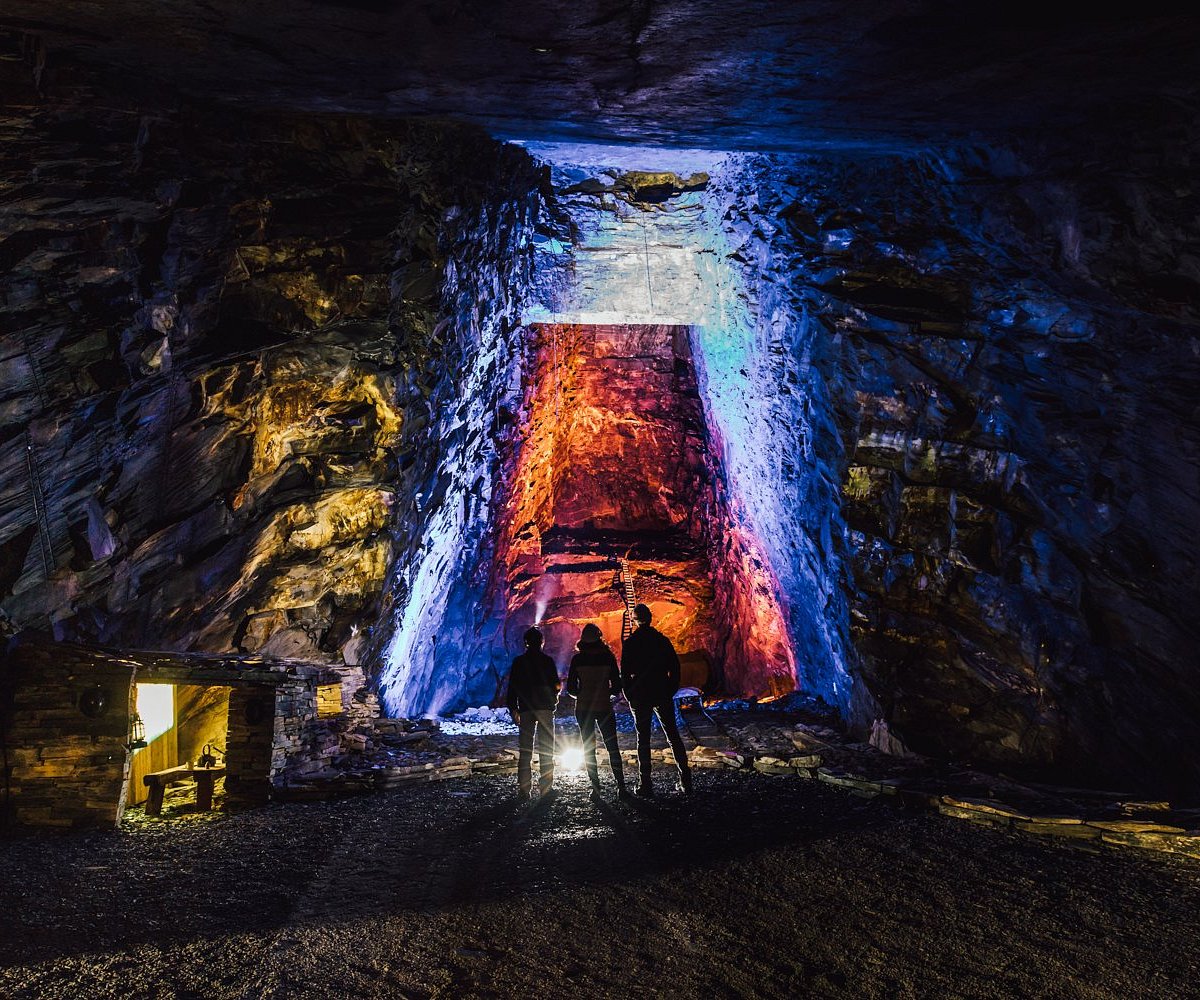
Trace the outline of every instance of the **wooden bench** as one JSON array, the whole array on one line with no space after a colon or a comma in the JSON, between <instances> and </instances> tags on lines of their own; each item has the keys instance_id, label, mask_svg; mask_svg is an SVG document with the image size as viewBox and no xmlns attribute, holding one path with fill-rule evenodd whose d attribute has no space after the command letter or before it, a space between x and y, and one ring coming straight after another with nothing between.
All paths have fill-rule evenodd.
<instances>
[{"instance_id":1,"label":"wooden bench","mask_svg":"<svg viewBox=\"0 0 1200 1000\"><path fill-rule=\"evenodd\" d=\"M225 774L225 767L198 768L185 764L145 775L142 782L150 790L145 809L146 814L156 816L161 814L166 787L193 779L196 781L196 804L199 811L211 811L215 781Z\"/></svg>"}]
</instances>

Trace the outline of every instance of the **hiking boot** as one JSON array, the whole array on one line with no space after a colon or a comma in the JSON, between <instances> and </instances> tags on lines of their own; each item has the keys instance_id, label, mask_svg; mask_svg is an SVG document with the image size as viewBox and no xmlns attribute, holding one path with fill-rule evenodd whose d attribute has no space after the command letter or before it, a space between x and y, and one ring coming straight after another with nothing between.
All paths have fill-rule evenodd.
<instances>
[{"instance_id":1,"label":"hiking boot","mask_svg":"<svg viewBox=\"0 0 1200 1000\"><path fill-rule=\"evenodd\" d=\"M641 798L653 798L655 794L651 782L645 781L640 781L635 791L635 795Z\"/></svg>"},{"instance_id":2,"label":"hiking boot","mask_svg":"<svg viewBox=\"0 0 1200 1000\"><path fill-rule=\"evenodd\" d=\"M686 796L690 796L693 792L693 785L691 772L690 770L680 772L678 780L678 789Z\"/></svg>"}]
</instances>

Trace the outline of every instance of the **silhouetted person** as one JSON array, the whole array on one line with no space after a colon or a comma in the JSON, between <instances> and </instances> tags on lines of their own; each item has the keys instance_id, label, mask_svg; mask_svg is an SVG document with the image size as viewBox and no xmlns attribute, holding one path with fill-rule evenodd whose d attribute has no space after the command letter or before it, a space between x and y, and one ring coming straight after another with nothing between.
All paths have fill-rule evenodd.
<instances>
[{"instance_id":1,"label":"silhouetted person","mask_svg":"<svg viewBox=\"0 0 1200 1000\"><path fill-rule=\"evenodd\" d=\"M656 713L670 744L679 773L680 788L687 794L691 794L692 784L687 755L676 723L673 697L679 686L680 664L676 651L668 638L650 625L651 611L643 604L638 604L633 611L639 627L622 644L621 679L625 695L632 710L636 727L639 770L638 796L653 796L651 776L651 729L653 717Z\"/></svg>"},{"instance_id":2,"label":"silhouetted person","mask_svg":"<svg viewBox=\"0 0 1200 1000\"><path fill-rule=\"evenodd\" d=\"M514 659L510 672L506 704L519 729L518 798L529 799L531 792L532 754L536 729L540 777L539 794L546 795L553 786L555 745L554 714L559 688L559 679L554 661L541 650L544 639L540 630L533 626L524 634L525 652Z\"/></svg>"},{"instance_id":3,"label":"silhouetted person","mask_svg":"<svg viewBox=\"0 0 1200 1000\"><path fill-rule=\"evenodd\" d=\"M594 793L600 793L600 784L596 759L595 735L598 728L604 741L619 796L627 795L623 767L618 744L615 718L611 699L621 692L621 680L616 659L597 625L589 623L584 627L568 672L566 691L576 699L576 718L580 726L585 768Z\"/></svg>"}]
</instances>

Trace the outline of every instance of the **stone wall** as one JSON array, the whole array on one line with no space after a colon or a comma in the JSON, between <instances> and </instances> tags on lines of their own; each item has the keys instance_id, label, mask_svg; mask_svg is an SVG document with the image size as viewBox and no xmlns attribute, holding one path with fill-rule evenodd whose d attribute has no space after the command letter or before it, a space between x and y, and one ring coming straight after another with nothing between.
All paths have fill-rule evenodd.
<instances>
[{"instance_id":1,"label":"stone wall","mask_svg":"<svg viewBox=\"0 0 1200 1000\"><path fill-rule=\"evenodd\" d=\"M854 715L853 653L849 637L838 467L842 443L830 402L829 374L816 362L826 337L793 291L794 258L778 249L772 217L777 179L764 171L758 158L730 156L714 172L704 192L703 212L693 225L704 298L704 322L693 328L692 349L707 423L724 475L724 486L733 526L722 554L713 560L719 594L731 607L728 619L745 623L750 641L787 648L790 672L801 691L819 697L848 718Z\"/></svg>"},{"instance_id":2,"label":"stone wall","mask_svg":"<svg viewBox=\"0 0 1200 1000\"><path fill-rule=\"evenodd\" d=\"M263 685L236 687L230 690L224 764L226 768L225 787L226 801L233 805L259 805L269 800L272 775L285 766L287 750L300 749L300 740L292 738L288 730L298 728L303 720L287 725L298 711L296 685L288 685L279 690ZM281 716L281 703L287 714Z\"/></svg>"},{"instance_id":3,"label":"stone wall","mask_svg":"<svg viewBox=\"0 0 1200 1000\"><path fill-rule=\"evenodd\" d=\"M442 624L472 614L470 599L479 589L496 447L519 339L515 318L538 177L527 156L466 127L311 116L227 117L108 97L103 106L51 98L7 111L0 174L10 192L0 257L9 272L0 314L0 608L9 628L46 628L62 639L127 646L267 654L338 666L364 658L374 638L376 676L390 693L410 664L430 671L429 635L442 632L456 677L479 651L479 635ZM412 653L381 656L397 631L417 636ZM481 562L437 561L439 544L477 553ZM414 631L404 631L405 614L431 616ZM429 588L413 587L419 571L438 577ZM438 606L437 589L460 596Z\"/></svg>"},{"instance_id":4,"label":"stone wall","mask_svg":"<svg viewBox=\"0 0 1200 1000\"><path fill-rule=\"evenodd\" d=\"M399 331L397 400L405 416L394 492L399 525L381 632L373 647L383 703L391 714L416 715L486 702L497 695L507 664L487 592L496 539L496 498L502 453L518 430L512 420L521 402L526 339L520 320L525 291L531 279L533 229L541 206L540 173L522 149L486 145L475 151L448 150L455 173L419 204L437 220L407 229L415 245L393 278L392 329ZM470 180L469 197L458 196L455 184Z\"/></svg>"},{"instance_id":5,"label":"stone wall","mask_svg":"<svg viewBox=\"0 0 1200 1000\"><path fill-rule=\"evenodd\" d=\"M504 353L475 352L489 327L486 302L513 295L509 271L487 261L521 260L519 226L535 179L526 157L469 128L319 117L220 115L132 105L111 94L102 107L52 99L7 110L0 176L9 193L0 259L7 273L0 322L0 607L14 627L50 628L60 638L145 647L264 653L340 664L342 646L381 618L380 600L396 557L398 588L428 542L428 521L441 506L487 508L478 483L498 409L483 388L504 385ZM475 391L480 418L463 423L457 409ZM504 212L492 207L515 191L525 200ZM470 388L458 375L479 360Z\"/></svg>"},{"instance_id":6,"label":"stone wall","mask_svg":"<svg viewBox=\"0 0 1200 1000\"><path fill-rule=\"evenodd\" d=\"M857 719L881 716L916 750L1104 782L1179 791L1200 776L1199 717L1187 616L1196 602L1195 547L1200 454L1191 390L1199 376L1195 259L1183 221L1196 211L1184 142L1176 159L1135 149L1095 158L1089 169L1035 147L874 158L818 157L743 163L715 185L724 192L725 226L757 288L760 323L779 302L790 328L808 333L783 344L783 366L817 374L823 392L795 393L796 432L823 425L805 459L821 479L838 483L846 526L820 545L849 591Z\"/></svg>"},{"instance_id":7,"label":"stone wall","mask_svg":"<svg viewBox=\"0 0 1200 1000\"><path fill-rule=\"evenodd\" d=\"M77 652L48 645L10 642L5 652L0 683L0 745L4 769L0 777L0 794L4 795L1 817L4 827L116 827L124 808L129 769L128 749L134 669L130 664L97 664Z\"/></svg>"},{"instance_id":8,"label":"stone wall","mask_svg":"<svg viewBox=\"0 0 1200 1000\"><path fill-rule=\"evenodd\" d=\"M255 725L240 724L238 731L252 744L254 760L270 760L268 769L253 768L254 775L265 776L272 790L285 786L300 778L328 770L334 759L361 747L357 733L371 731L380 711L378 699L368 688L364 672L355 666L314 670L279 688L275 696L273 716ZM318 710L318 688L333 687L339 692L334 709L327 713ZM269 789L261 784L253 786L260 800L265 800ZM234 731L234 709L231 700L230 731Z\"/></svg>"}]
</instances>

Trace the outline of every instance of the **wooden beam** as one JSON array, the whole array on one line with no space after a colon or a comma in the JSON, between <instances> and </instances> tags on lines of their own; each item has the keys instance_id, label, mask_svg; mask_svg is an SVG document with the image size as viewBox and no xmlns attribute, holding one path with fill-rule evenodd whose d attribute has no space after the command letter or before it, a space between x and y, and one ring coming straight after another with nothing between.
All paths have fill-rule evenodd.
<instances>
[{"instance_id":1,"label":"wooden beam","mask_svg":"<svg viewBox=\"0 0 1200 1000\"><path fill-rule=\"evenodd\" d=\"M98 670L136 671L138 681L217 686L277 686L313 680L328 671L328 665L287 659L273 660L259 656L147 650L128 650L56 641L41 633L22 633L11 642L9 652L19 663L52 662L68 669L77 668L81 680L94 675Z\"/></svg>"}]
</instances>

